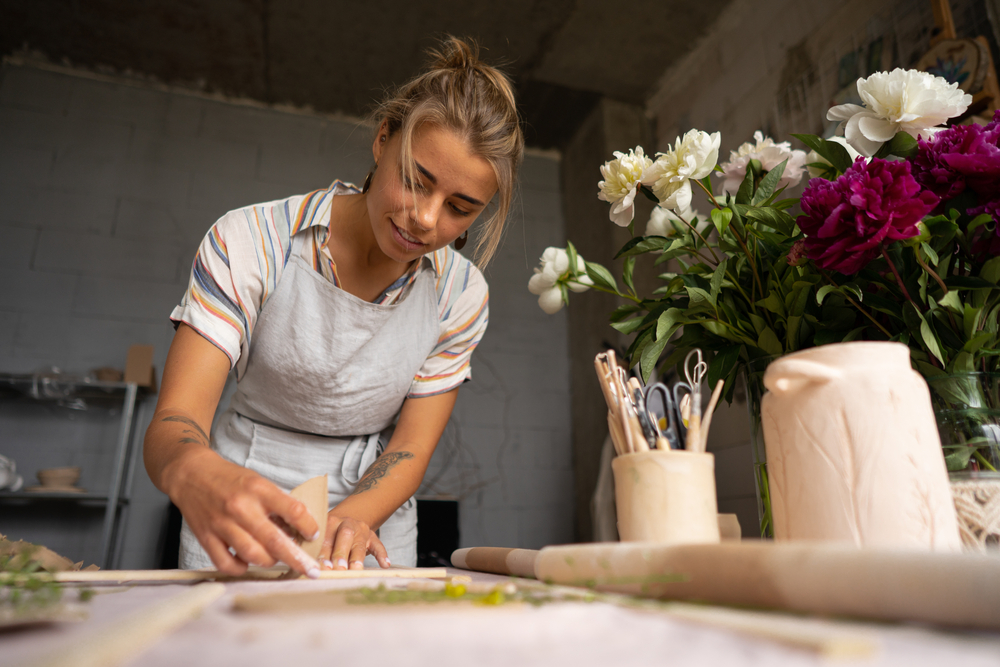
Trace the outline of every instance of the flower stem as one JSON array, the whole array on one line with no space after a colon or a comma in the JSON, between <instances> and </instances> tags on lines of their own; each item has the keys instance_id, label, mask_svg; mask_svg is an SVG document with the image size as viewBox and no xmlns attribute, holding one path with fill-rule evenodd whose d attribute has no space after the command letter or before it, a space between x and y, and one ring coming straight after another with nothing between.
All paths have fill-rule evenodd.
<instances>
[{"instance_id":1,"label":"flower stem","mask_svg":"<svg viewBox=\"0 0 1000 667\"><path fill-rule=\"evenodd\" d=\"M630 299L634 302L641 304L643 299L640 299L635 296L628 294L624 294L615 290L608 289L601 286L595 284L595 285L590 286L590 289Z\"/></svg>"},{"instance_id":2,"label":"flower stem","mask_svg":"<svg viewBox=\"0 0 1000 667\"><path fill-rule=\"evenodd\" d=\"M718 256L714 251L714 250L708 243L704 236L690 223L678 214L675 212L676 217L679 219L692 230L697 237L701 240L704 245L711 253L717 265L721 261Z\"/></svg>"},{"instance_id":3,"label":"flower stem","mask_svg":"<svg viewBox=\"0 0 1000 667\"><path fill-rule=\"evenodd\" d=\"M895 277L898 285L902 292L905 298L913 304L917 308L918 312L923 312L924 309L919 306L910 295L897 268L890 258L883 244L879 243L879 247L883 256Z\"/></svg>"},{"instance_id":4,"label":"flower stem","mask_svg":"<svg viewBox=\"0 0 1000 667\"><path fill-rule=\"evenodd\" d=\"M851 297L847 293L842 293L849 302L860 312L866 317L880 330L889 338L892 339L892 334L883 326L870 314L864 309ZM819 269L822 276L832 285L838 288L840 287L826 272L821 269Z\"/></svg>"},{"instance_id":5,"label":"flower stem","mask_svg":"<svg viewBox=\"0 0 1000 667\"><path fill-rule=\"evenodd\" d=\"M720 205L715 197L707 187L699 180L691 179L704 191L706 192L715 208L722 210L724 207Z\"/></svg>"},{"instance_id":6,"label":"flower stem","mask_svg":"<svg viewBox=\"0 0 1000 667\"><path fill-rule=\"evenodd\" d=\"M919 248L915 248L914 253L917 261L920 266L936 281L943 291L943 294L947 294L949 290L941 278L922 258L919 251Z\"/></svg>"},{"instance_id":7,"label":"flower stem","mask_svg":"<svg viewBox=\"0 0 1000 667\"><path fill-rule=\"evenodd\" d=\"M997 472L996 468L987 460L982 455L977 449L973 454L976 459L983 465L989 469L990 471Z\"/></svg>"}]
</instances>

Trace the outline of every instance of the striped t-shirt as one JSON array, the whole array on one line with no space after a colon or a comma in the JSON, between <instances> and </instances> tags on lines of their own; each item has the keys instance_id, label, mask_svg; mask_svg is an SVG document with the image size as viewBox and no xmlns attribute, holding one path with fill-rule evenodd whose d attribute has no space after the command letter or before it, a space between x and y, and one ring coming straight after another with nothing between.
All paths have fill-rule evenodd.
<instances>
[{"instance_id":1,"label":"striped t-shirt","mask_svg":"<svg viewBox=\"0 0 1000 667\"><path fill-rule=\"evenodd\" d=\"M359 193L357 186L336 181L328 189L234 210L220 218L202 241L195 258L188 290L170 317L176 323L185 322L228 355L239 379L245 370L252 333L267 298L275 291L291 252L291 236L300 233L311 235L303 247L303 258L332 283L339 286L335 264L323 244L328 233L333 196ZM471 377L470 359L488 324L488 286L482 274L470 261L448 246L427 254L374 301L389 306L404 297L420 271L435 271L440 334L437 344L414 379L408 397L422 397L447 392Z\"/></svg>"}]
</instances>

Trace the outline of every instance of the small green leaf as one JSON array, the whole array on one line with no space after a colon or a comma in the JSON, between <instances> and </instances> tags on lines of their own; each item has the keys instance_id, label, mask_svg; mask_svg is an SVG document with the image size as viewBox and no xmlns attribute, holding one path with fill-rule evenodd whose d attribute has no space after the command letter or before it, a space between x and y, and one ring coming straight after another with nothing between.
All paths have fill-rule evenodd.
<instances>
[{"instance_id":1,"label":"small green leaf","mask_svg":"<svg viewBox=\"0 0 1000 667\"><path fill-rule=\"evenodd\" d=\"M828 295L832 292L836 292L838 288L832 285L825 285L817 291L816 300L818 305L822 305L823 302L827 295Z\"/></svg>"},{"instance_id":2,"label":"small green leaf","mask_svg":"<svg viewBox=\"0 0 1000 667\"><path fill-rule=\"evenodd\" d=\"M930 245L926 243L922 243L920 247L935 266L939 264L940 259L937 253Z\"/></svg>"},{"instance_id":3,"label":"small green leaf","mask_svg":"<svg viewBox=\"0 0 1000 667\"><path fill-rule=\"evenodd\" d=\"M883 145L883 150L886 150L886 154L882 156L893 155L904 158L910 157L916 153L917 149L917 140L909 134L901 131L896 134L893 139Z\"/></svg>"},{"instance_id":4,"label":"small green leaf","mask_svg":"<svg viewBox=\"0 0 1000 667\"><path fill-rule=\"evenodd\" d=\"M757 343L758 347L770 355L777 355L782 354L783 350L780 342L776 334L770 327L766 327L759 337Z\"/></svg>"},{"instance_id":5,"label":"small green leaf","mask_svg":"<svg viewBox=\"0 0 1000 667\"><path fill-rule=\"evenodd\" d=\"M623 281L627 288L634 296L635 290L633 282L633 276L636 259L634 256L630 256L623 262Z\"/></svg>"},{"instance_id":6,"label":"small green leaf","mask_svg":"<svg viewBox=\"0 0 1000 667\"><path fill-rule=\"evenodd\" d=\"M728 228L733 216L733 211L729 208L719 209L713 208L710 214L711 220L718 231L720 236L722 236Z\"/></svg>"},{"instance_id":7,"label":"small green leaf","mask_svg":"<svg viewBox=\"0 0 1000 667\"><path fill-rule=\"evenodd\" d=\"M838 172L843 173L851 166L853 161L845 147L838 142L828 141L814 135L798 134L792 134L792 136L798 139L830 163Z\"/></svg>"},{"instance_id":8,"label":"small green leaf","mask_svg":"<svg viewBox=\"0 0 1000 667\"><path fill-rule=\"evenodd\" d=\"M611 274L606 268L599 264L587 261L585 264L588 276L593 280L596 285L612 290L619 294L616 282Z\"/></svg>"},{"instance_id":9,"label":"small green leaf","mask_svg":"<svg viewBox=\"0 0 1000 667\"><path fill-rule=\"evenodd\" d=\"M569 271L572 276L576 276L580 273L577 269L578 262L577 257L577 253L575 247L571 242L567 241L567 245L566 249L569 262Z\"/></svg>"},{"instance_id":10,"label":"small green leaf","mask_svg":"<svg viewBox=\"0 0 1000 667\"><path fill-rule=\"evenodd\" d=\"M725 275L728 259L726 259L719 264L712 276L711 281L711 299L713 304L717 302L718 297L725 279Z\"/></svg>"},{"instance_id":11,"label":"small green leaf","mask_svg":"<svg viewBox=\"0 0 1000 667\"><path fill-rule=\"evenodd\" d=\"M751 202L754 205L759 205L768 200L774 192L782 176L788 161L787 158L769 171L760 182Z\"/></svg>"},{"instance_id":12,"label":"small green leaf","mask_svg":"<svg viewBox=\"0 0 1000 667\"><path fill-rule=\"evenodd\" d=\"M996 284L1000 283L1000 257L994 257L984 263L979 275L985 281Z\"/></svg>"},{"instance_id":13,"label":"small green leaf","mask_svg":"<svg viewBox=\"0 0 1000 667\"><path fill-rule=\"evenodd\" d=\"M753 172L748 164L744 178L740 186L736 196L736 202L740 204L749 205L753 194L754 185L753 184Z\"/></svg>"},{"instance_id":14,"label":"small green leaf","mask_svg":"<svg viewBox=\"0 0 1000 667\"><path fill-rule=\"evenodd\" d=\"M951 290L938 301L938 305L949 309L958 314L964 314L964 305L961 300L958 291Z\"/></svg>"},{"instance_id":15,"label":"small green leaf","mask_svg":"<svg viewBox=\"0 0 1000 667\"><path fill-rule=\"evenodd\" d=\"M920 335L929 352L932 354L943 364L945 363L941 349L930 323L920 314L921 325L920 323Z\"/></svg>"},{"instance_id":16,"label":"small green leaf","mask_svg":"<svg viewBox=\"0 0 1000 667\"><path fill-rule=\"evenodd\" d=\"M636 317L628 320L610 323L610 326L621 333L628 335L636 331L643 324L644 318L640 317Z\"/></svg>"},{"instance_id":17,"label":"small green leaf","mask_svg":"<svg viewBox=\"0 0 1000 667\"><path fill-rule=\"evenodd\" d=\"M709 365L708 371L706 377L708 386L713 389L718 380L727 377L733 370L739 360L741 345L731 345L720 350Z\"/></svg>"}]
</instances>

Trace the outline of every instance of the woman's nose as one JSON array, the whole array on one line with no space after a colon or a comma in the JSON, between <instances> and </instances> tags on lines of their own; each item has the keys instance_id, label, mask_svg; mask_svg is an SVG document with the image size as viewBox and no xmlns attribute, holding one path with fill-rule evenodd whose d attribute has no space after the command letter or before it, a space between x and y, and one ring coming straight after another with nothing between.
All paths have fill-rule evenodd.
<instances>
[{"instance_id":1,"label":"woman's nose","mask_svg":"<svg viewBox=\"0 0 1000 667\"><path fill-rule=\"evenodd\" d=\"M414 217L415 222L423 229L427 231L433 230L436 226L442 204L434 198L426 198L420 202L416 209Z\"/></svg>"}]
</instances>

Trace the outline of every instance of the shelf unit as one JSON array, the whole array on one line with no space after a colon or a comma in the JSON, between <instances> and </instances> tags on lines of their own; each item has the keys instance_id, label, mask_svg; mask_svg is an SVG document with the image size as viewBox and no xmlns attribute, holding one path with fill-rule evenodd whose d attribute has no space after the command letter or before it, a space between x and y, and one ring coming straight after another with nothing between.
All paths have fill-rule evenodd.
<instances>
[{"instance_id":1,"label":"shelf unit","mask_svg":"<svg viewBox=\"0 0 1000 667\"><path fill-rule=\"evenodd\" d=\"M34 374L18 374L0 373L0 400L19 398L36 401L61 403L72 409L86 409L87 402L104 405L121 400L121 416L115 448L114 461L110 484L106 493L45 492L7 491L0 492L0 503L7 504L47 503L56 504L72 503L105 506L101 542L101 568L114 569L118 564L121 533L130 499L134 464L134 433L137 421L137 399L141 391L136 383L95 381L87 379L72 379Z\"/></svg>"}]
</instances>

